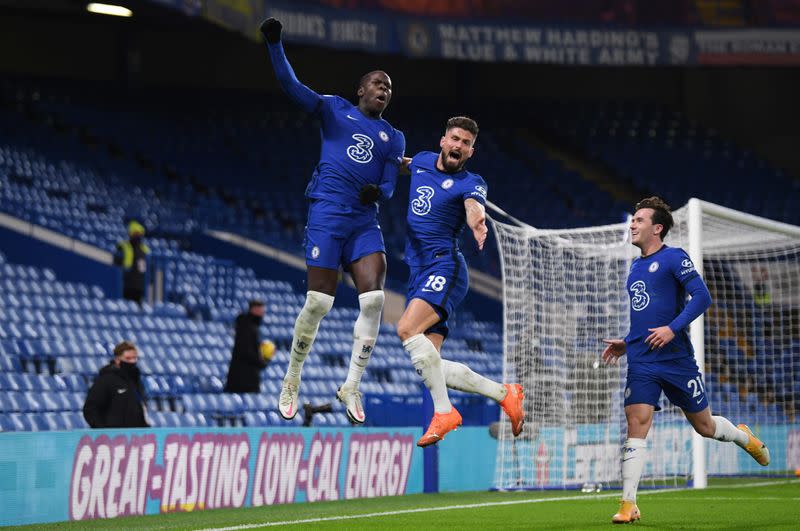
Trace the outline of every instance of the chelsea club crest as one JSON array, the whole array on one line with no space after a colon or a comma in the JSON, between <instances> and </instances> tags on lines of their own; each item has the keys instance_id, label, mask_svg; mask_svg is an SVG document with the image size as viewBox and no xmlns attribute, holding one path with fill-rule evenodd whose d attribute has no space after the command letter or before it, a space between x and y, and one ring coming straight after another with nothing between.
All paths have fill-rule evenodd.
<instances>
[{"instance_id":1,"label":"chelsea club crest","mask_svg":"<svg viewBox=\"0 0 800 531\"><path fill-rule=\"evenodd\" d=\"M442 182L441 187L446 190L450 188L454 183L453 179L449 178Z\"/></svg>"}]
</instances>

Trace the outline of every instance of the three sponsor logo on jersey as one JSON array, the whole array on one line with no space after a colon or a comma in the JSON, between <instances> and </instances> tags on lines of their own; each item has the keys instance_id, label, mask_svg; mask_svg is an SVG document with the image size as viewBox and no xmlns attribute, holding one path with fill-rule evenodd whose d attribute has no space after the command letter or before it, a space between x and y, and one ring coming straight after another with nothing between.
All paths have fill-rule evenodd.
<instances>
[{"instance_id":1,"label":"three sponsor logo on jersey","mask_svg":"<svg viewBox=\"0 0 800 531\"><path fill-rule=\"evenodd\" d=\"M365 164L371 161L373 157L372 150L374 143L372 139L368 136L360 133L352 134L352 137L357 143L349 146L346 151L347 154L350 159L360 164Z\"/></svg>"},{"instance_id":2,"label":"three sponsor logo on jersey","mask_svg":"<svg viewBox=\"0 0 800 531\"><path fill-rule=\"evenodd\" d=\"M429 186L420 186L415 191L420 195L411 201L412 212L417 215L422 216L427 215L431 209L431 200L435 194L435 190Z\"/></svg>"},{"instance_id":3,"label":"three sponsor logo on jersey","mask_svg":"<svg viewBox=\"0 0 800 531\"><path fill-rule=\"evenodd\" d=\"M631 306L634 311L642 311L649 305L650 297L646 290L646 285L644 281L638 280L631 285L629 289L633 294L631 298Z\"/></svg>"},{"instance_id":4,"label":"three sponsor logo on jersey","mask_svg":"<svg viewBox=\"0 0 800 531\"><path fill-rule=\"evenodd\" d=\"M431 200L435 194L435 188L425 185L417 188L416 192L420 195L411 202L412 212L417 215L423 216L429 213L431 209ZM485 187L478 185L470 195L479 196L485 199L487 192ZM451 188L454 184L453 178L446 178L440 185L442 189L447 190ZM416 169L416 174L427 173L427 170L421 169Z\"/></svg>"},{"instance_id":5,"label":"three sponsor logo on jersey","mask_svg":"<svg viewBox=\"0 0 800 531\"><path fill-rule=\"evenodd\" d=\"M374 142L370 136L362 133L354 133L351 138L357 142L346 149L347 156L352 160L360 164L365 164L370 162L373 157ZM390 138L386 131L381 130L378 134L379 138L384 142L389 142ZM359 121L347 113L347 118L351 120Z\"/></svg>"},{"instance_id":6,"label":"three sponsor logo on jersey","mask_svg":"<svg viewBox=\"0 0 800 531\"><path fill-rule=\"evenodd\" d=\"M640 311L645 309L648 305L650 301L650 297L646 290L646 284L643 280L638 280L631 285L629 289L633 294L631 298L631 306L634 311ZM682 259L681 265L684 269L679 272L679 276L683 276L696 270L690 258ZM659 262L653 261L648 267L649 273L655 273L660 267Z\"/></svg>"}]
</instances>

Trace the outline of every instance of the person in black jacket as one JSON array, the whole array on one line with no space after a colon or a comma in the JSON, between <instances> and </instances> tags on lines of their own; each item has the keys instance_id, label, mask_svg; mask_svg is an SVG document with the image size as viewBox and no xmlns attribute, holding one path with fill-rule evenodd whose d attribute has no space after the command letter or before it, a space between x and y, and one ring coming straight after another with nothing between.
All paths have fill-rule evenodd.
<instances>
[{"instance_id":1,"label":"person in black jacket","mask_svg":"<svg viewBox=\"0 0 800 531\"><path fill-rule=\"evenodd\" d=\"M260 371L267 366L268 362L260 351L261 343L259 328L263 319L265 308L264 303L259 300L250 300L248 312L241 313L236 319L235 330L235 337L230 366L224 391L234 393L256 393L260 391Z\"/></svg>"},{"instance_id":2,"label":"person in black jacket","mask_svg":"<svg viewBox=\"0 0 800 531\"><path fill-rule=\"evenodd\" d=\"M136 346L132 342L123 341L114 347L114 360L100 370L98 376L88 392L83 411L84 417L91 428L133 428L150 426L146 420L144 395L139 370L136 364L138 357Z\"/></svg>"}]
</instances>

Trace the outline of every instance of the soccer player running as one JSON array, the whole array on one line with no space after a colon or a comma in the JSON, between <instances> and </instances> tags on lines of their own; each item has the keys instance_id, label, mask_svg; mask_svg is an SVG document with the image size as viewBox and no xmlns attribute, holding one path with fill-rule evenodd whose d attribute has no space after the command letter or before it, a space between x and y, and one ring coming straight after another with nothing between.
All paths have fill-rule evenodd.
<instances>
[{"instance_id":1,"label":"soccer player running","mask_svg":"<svg viewBox=\"0 0 800 531\"><path fill-rule=\"evenodd\" d=\"M352 276L359 295L360 312L354 327L354 340L347 379L337 392L337 398L345 404L348 417L356 424L366 421L358 386L376 343L384 300L383 288L386 272L385 246L377 218L377 201L392 197L405 147L404 135L380 117L392 98L392 83L384 71L374 71L362 76L357 90L358 102L356 106L339 96L321 96L299 82L286 58L281 41L282 24L272 17L261 24L261 28L277 78L282 88L297 105L321 120L322 142L320 160L306 191L310 204L304 242L306 256L308 287L305 303L296 320L290 360L279 397L279 412L287 421L297 414L302 367L315 339L320 322L332 307L338 281L338 269L341 264Z\"/></svg>"},{"instance_id":2,"label":"soccer player running","mask_svg":"<svg viewBox=\"0 0 800 531\"><path fill-rule=\"evenodd\" d=\"M407 308L398 323L397 332L416 370L430 391L434 404L434 415L429 427L417 444L422 447L437 443L449 432L461 425L461 416L449 401L447 387L482 395L496 400L511 419L514 437L521 432L524 420L522 387L517 384L500 384L475 373L465 365L442 359L439 352L448 334L447 320L467 293L469 280L466 262L458 246L458 237L466 223L472 231L479 249L483 248L488 233L484 205L487 193L487 185L481 176L464 170L464 166L473 154L478 131L478 124L468 117L454 117L447 121L445 132L440 141L441 152L421 152L410 160L410 197L407 218L408 225L404 260L411 267L407 291Z\"/></svg>"},{"instance_id":3,"label":"soccer player running","mask_svg":"<svg viewBox=\"0 0 800 531\"><path fill-rule=\"evenodd\" d=\"M606 363L614 363L627 352L628 366L624 405L627 422L627 436L622 453L623 494L619 511L612 518L613 523L626 523L640 519L635 496L645 462L646 439L661 392L674 404L681 408L695 431L704 437L735 443L746 451L761 465L766 466L770 460L769 451L745 424L734 425L724 417L711 415L702 377L694 358L694 352L687 333L688 326L711 305L711 295L684 249L666 246L663 242L674 222L668 205L658 197L649 197L637 203L630 227L632 244L641 250L641 257L634 260L629 272L626 287L630 297L630 331L624 339L605 339L606 346L601 356ZM691 295L691 301L686 302L686 294Z\"/></svg>"}]
</instances>

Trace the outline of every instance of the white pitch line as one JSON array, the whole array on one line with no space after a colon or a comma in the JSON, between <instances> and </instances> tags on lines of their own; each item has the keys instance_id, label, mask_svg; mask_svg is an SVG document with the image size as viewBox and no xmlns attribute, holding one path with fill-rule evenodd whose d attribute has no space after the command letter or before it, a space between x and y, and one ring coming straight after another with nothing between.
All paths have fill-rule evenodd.
<instances>
[{"instance_id":1,"label":"white pitch line","mask_svg":"<svg viewBox=\"0 0 800 531\"><path fill-rule=\"evenodd\" d=\"M257 528L282 526L367 518L405 514L450 510L480 508L487 507L550 502L557 501L568 501L619 497L619 492L602 494L567 496L558 497L503 501L433 507L428 507L391 511L311 518L298 520L266 522L254 524L243 524L234 526L214 528L202 528L197 531L238 531ZM708 487L712 489L725 489L746 488L794 483L798 480L776 480L733 485L727 485ZM657 491L650 491L640 492L638 496L647 495L655 495L665 493L674 493L675 491L694 490L693 488L682 488Z\"/></svg>"},{"instance_id":2,"label":"white pitch line","mask_svg":"<svg viewBox=\"0 0 800 531\"><path fill-rule=\"evenodd\" d=\"M742 501L742 497L692 497L691 501ZM800 501L800 497L767 497L759 496L757 501ZM676 501L685 501L685 498L674 498L662 497L669 500Z\"/></svg>"}]
</instances>

